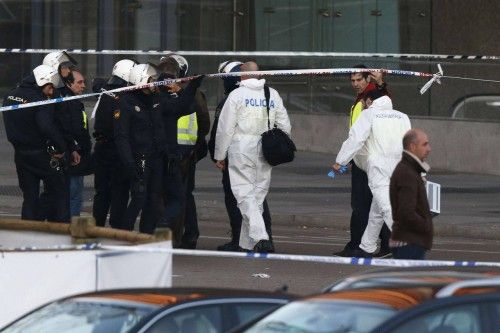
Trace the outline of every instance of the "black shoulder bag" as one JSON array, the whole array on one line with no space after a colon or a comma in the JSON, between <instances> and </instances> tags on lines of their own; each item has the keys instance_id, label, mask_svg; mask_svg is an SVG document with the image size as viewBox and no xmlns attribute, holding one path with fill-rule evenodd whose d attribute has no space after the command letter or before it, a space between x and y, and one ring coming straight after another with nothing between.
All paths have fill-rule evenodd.
<instances>
[{"instance_id":1,"label":"black shoulder bag","mask_svg":"<svg viewBox=\"0 0 500 333\"><path fill-rule=\"evenodd\" d=\"M264 157L269 164L273 166L293 161L296 149L296 146L289 136L283 131L274 125L274 128L270 128L269 112L270 108L269 106L270 98L270 89L266 84L264 87L264 91L266 102L266 106L268 117L268 130L262 134L262 149Z\"/></svg>"}]
</instances>

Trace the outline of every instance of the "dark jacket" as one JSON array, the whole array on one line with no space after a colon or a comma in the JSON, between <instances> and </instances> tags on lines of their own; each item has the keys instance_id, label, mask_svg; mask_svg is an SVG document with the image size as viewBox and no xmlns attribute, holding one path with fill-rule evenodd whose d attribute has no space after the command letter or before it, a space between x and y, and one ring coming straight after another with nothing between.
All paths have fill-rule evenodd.
<instances>
[{"instance_id":1,"label":"dark jacket","mask_svg":"<svg viewBox=\"0 0 500 333\"><path fill-rule=\"evenodd\" d=\"M91 140L88 127L88 123L84 105L80 99L63 102L58 104L55 113L56 120L65 138L65 140L68 146L68 155L73 151L77 151L81 157L81 161L78 165L69 167L69 173L72 175L87 175L92 173L91 151L92 147ZM61 97L65 97L74 96L74 93L67 87L64 87L58 90Z\"/></svg>"},{"instance_id":2,"label":"dark jacket","mask_svg":"<svg viewBox=\"0 0 500 333\"><path fill-rule=\"evenodd\" d=\"M67 151L67 146L62 134L56 125L54 118L54 104L48 104L39 106L9 111L3 112L4 122L8 141L11 142L16 150L47 150L47 142L50 141L55 147L57 152L60 153ZM43 93L40 87L37 85L33 74L24 79L20 85L5 96L3 105L6 106L44 100L48 99Z\"/></svg>"},{"instance_id":3,"label":"dark jacket","mask_svg":"<svg viewBox=\"0 0 500 333\"><path fill-rule=\"evenodd\" d=\"M140 91L131 91L120 96L119 109L114 112L114 139L121 159L126 166L135 165L140 158L162 153L165 149L165 137L161 115L158 104L154 104L154 100L152 95L147 95Z\"/></svg>"},{"instance_id":4,"label":"dark jacket","mask_svg":"<svg viewBox=\"0 0 500 333\"><path fill-rule=\"evenodd\" d=\"M197 103L196 105L195 94L199 85L193 84L191 81L184 90L183 88L178 95L167 93L169 92L160 92L156 99L160 106L168 152L170 154L179 154L179 150L177 140L177 124L178 120L181 116L188 115L196 111Z\"/></svg>"},{"instance_id":5,"label":"dark jacket","mask_svg":"<svg viewBox=\"0 0 500 333\"><path fill-rule=\"evenodd\" d=\"M421 173L425 171L421 164L404 151L402 159L396 167L392 175L390 182L390 198L394 223L392 233L392 239L418 245L430 250L432 246L433 236L433 225L424 182L422 178Z\"/></svg>"},{"instance_id":6,"label":"dark jacket","mask_svg":"<svg viewBox=\"0 0 500 333\"><path fill-rule=\"evenodd\" d=\"M113 126L113 116L115 111L119 109L119 103L120 93L112 93L108 94L102 94L100 98L99 103L95 115L93 136L95 137L97 142L112 142L114 137ZM102 86L93 86L94 92L98 92L107 91L123 87L124 86L116 85L106 84Z\"/></svg>"},{"instance_id":7,"label":"dark jacket","mask_svg":"<svg viewBox=\"0 0 500 333\"><path fill-rule=\"evenodd\" d=\"M214 158L215 145L217 128L218 124L219 117L225 102L227 99L228 95L225 95L224 97L219 103L216 108L214 115L214 121L213 121L209 139L208 144L208 148L210 155L211 158L213 162L217 162Z\"/></svg>"},{"instance_id":8,"label":"dark jacket","mask_svg":"<svg viewBox=\"0 0 500 333\"><path fill-rule=\"evenodd\" d=\"M197 117L197 123L198 127L197 136L197 140L195 148L196 150L196 156L198 161L205 157L208 152L206 137L210 131L210 117L207 104L206 97L202 92L198 90L195 96L195 98L197 105L196 111Z\"/></svg>"}]
</instances>

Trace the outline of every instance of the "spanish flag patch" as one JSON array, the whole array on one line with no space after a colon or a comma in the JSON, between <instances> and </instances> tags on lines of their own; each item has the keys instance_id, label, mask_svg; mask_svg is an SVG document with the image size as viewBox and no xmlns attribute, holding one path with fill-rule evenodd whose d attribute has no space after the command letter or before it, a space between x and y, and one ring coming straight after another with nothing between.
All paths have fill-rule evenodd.
<instances>
[{"instance_id":1,"label":"spanish flag patch","mask_svg":"<svg viewBox=\"0 0 500 333\"><path fill-rule=\"evenodd\" d=\"M115 110L113 114L114 119L117 120L120 118L120 110Z\"/></svg>"}]
</instances>

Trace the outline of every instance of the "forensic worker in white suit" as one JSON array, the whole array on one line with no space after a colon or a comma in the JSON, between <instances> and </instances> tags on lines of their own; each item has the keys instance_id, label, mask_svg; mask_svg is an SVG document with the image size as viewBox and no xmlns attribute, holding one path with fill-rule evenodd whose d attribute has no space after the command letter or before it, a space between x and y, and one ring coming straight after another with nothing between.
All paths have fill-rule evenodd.
<instances>
[{"instance_id":1,"label":"forensic worker in white suit","mask_svg":"<svg viewBox=\"0 0 500 333\"><path fill-rule=\"evenodd\" d=\"M216 134L215 151L214 155L218 169L228 168L231 186L243 218L239 243L240 247L245 250L252 250L258 252L273 252L274 248L267 233L262 215L263 209L263 202L269 190L272 168L264 158L262 151L261 136L268 128L268 117L264 92L265 79L259 79L252 75L242 75L239 87L230 93L224 105L220 115ZM275 89L270 88L269 111L269 117L271 129L275 125L289 135L291 127L289 118L281 98ZM241 66L241 72L259 71L256 62L247 62ZM225 158L228 157L229 165L225 165Z\"/></svg>"},{"instance_id":2,"label":"forensic worker in white suit","mask_svg":"<svg viewBox=\"0 0 500 333\"><path fill-rule=\"evenodd\" d=\"M344 142L333 166L334 170L338 171L340 167L348 164L359 151L363 149L367 154L357 157L366 158L366 162L360 165L366 165L369 186L373 195L373 199L370 210L368 224L364 232L359 248L354 255L358 257L371 257L375 255L378 237L384 221L391 231L393 222L389 193L390 178L396 166L402 158L402 139L406 132L411 129L411 124L407 115L393 109L392 102L388 96L383 96L376 90L367 94L365 98L366 108L350 130L348 139Z\"/></svg>"}]
</instances>

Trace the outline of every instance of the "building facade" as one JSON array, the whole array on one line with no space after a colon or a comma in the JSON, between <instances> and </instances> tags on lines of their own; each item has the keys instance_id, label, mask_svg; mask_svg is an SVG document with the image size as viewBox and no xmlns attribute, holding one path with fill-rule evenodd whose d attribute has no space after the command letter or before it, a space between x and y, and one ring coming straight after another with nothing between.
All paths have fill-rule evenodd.
<instances>
[{"instance_id":1,"label":"building facade","mask_svg":"<svg viewBox=\"0 0 500 333\"><path fill-rule=\"evenodd\" d=\"M372 68L386 68L428 72L437 72L436 60L359 57L299 57L292 54L300 51L331 52L500 55L500 45L497 41L500 24L496 14L500 11L500 3L492 0L331 0L69 0L2 0L0 4L0 48L70 49L224 51L289 51L291 56L256 58L262 69L341 68L363 63ZM467 96L500 94L499 83L445 79L441 86L436 85L423 97L417 91L426 82L424 78L389 76L387 80L397 108L412 115L438 117L452 117L453 107ZM268 79L282 94L289 109L293 112L347 112L353 96L347 76L298 76L294 77L273 77ZM44 54L22 54L0 53L0 71L2 95L42 60ZM445 60L441 63L447 75L473 77L494 80L500 76L499 61L455 61ZM159 57L112 55L74 55L88 79L109 76L113 63L125 57L134 58L141 62L158 62ZM500 107L487 98L474 104L467 99L462 116L479 119L500 119ZM218 56L188 56L191 73L216 73L218 63L228 59ZM212 107L222 94L221 86L204 84ZM252 58L243 56L238 58L243 61Z\"/></svg>"}]
</instances>

